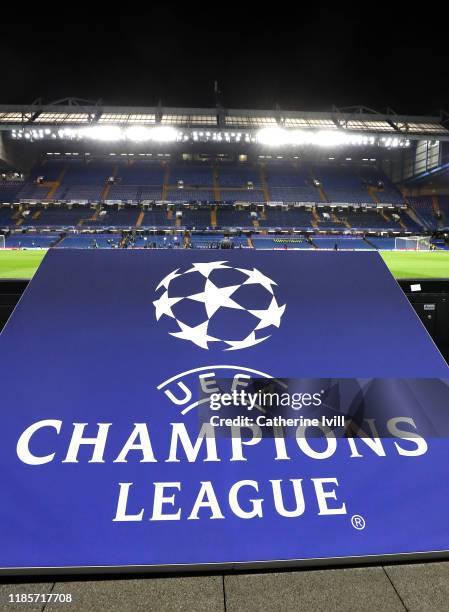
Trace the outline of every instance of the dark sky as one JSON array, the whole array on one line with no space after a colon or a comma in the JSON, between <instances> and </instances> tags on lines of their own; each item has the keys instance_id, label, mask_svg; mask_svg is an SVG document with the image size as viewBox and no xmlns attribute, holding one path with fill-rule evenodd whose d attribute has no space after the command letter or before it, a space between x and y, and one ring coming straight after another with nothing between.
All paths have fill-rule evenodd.
<instances>
[{"instance_id":1,"label":"dark sky","mask_svg":"<svg viewBox=\"0 0 449 612\"><path fill-rule=\"evenodd\" d=\"M0 39L0 103L29 103L41 96L46 103L69 96L93 100L102 99L106 105L156 105L160 99L165 106L210 106L214 104L213 82L219 80L222 104L229 107L254 108L272 108L277 104L286 109L326 110L333 106L363 105L382 111L389 107L400 113L416 114L435 113L443 108L449 111L449 46L446 21L435 10L427 15L419 15L411 2L408 9L386 10L377 3L369 4L370 17L348 8L312 10L313 4L295 4L296 9L260 3L251 13L227 4L188 5L183 9L172 5L171 10L127 15L126 5L111 5L102 18L90 17L86 5L61 5L50 18L40 14L39 21L2 23Z\"/></svg>"}]
</instances>

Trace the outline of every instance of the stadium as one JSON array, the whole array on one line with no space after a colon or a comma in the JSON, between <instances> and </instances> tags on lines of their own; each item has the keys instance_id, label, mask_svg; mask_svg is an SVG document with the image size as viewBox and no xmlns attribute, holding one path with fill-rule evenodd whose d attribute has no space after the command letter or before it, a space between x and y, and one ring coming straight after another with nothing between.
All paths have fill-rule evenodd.
<instances>
[{"instance_id":1,"label":"stadium","mask_svg":"<svg viewBox=\"0 0 449 612\"><path fill-rule=\"evenodd\" d=\"M104 107L69 98L52 105L0 106L1 161L0 200L0 277L26 280L34 274L47 249L213 249L378 251L397 279L449 279L449 131L446 117L383 115L366 108L336 109L330 113L223 109ZM442 331L443 352L449 343Z\"/></svg>"},{"instance_id":2,"label":"stadium","mask_svg":"<svg viewBox=\"0 0 449 612\"><path fill-rule=\"evenodd\" d=\"M4 405L13 407L1 447L11 502L3 512L2 592L11 604L24 604L18 593L76 593L79 607L70 607L71 599L54 600L65 609L94 609L137 609L140 592L151 609L265 609L289 609L292 592L309 609L372 610L382 600L386 609L425 609L409 605L401 572L418 581L435 560L448 558L445 484L448 433L440 409L446 405L449 350L449 119L447 115L411 116L354 107L311 112L261 109L111 106L68 97L51 104L0 105L0 313ZM301 435L263 433L250 439L208 429L207 399L219 388L243 389L247 380L289 387L303 398L323 397L323 411L303 414L338 423L321 446ZM345 593L334 608L329 581L336 579ZM169 572L168 578L135 578L142 573ZM420 527L428 507L428 531ZM351 424L339 433L346 412ZM246 412L223 414L245 420ZM103 578L108 572L120 575L117 581ZM77 581L72 574L95 574ZM162 606L159 593L172 600Z\"/></svg>"},{"instance_id":3,"label":"stadium","mask_svg":"<svg viewBox=\"0 0 449 612\"><path fill-rule=\"evenodd\" d=\"M449 200L447 174L449 133L443 117L411 117L379 114L364 108L344 109L328 113L176 108L135 108L88 106L72 98L53 105L0 106L1 147L0 220L6 249L85 248L207 248L397 250L448 250ZM443 264L444 258L434 257L436 275ZM400 261L390 255L389 261Z\"/></svg>"}]
</instances>

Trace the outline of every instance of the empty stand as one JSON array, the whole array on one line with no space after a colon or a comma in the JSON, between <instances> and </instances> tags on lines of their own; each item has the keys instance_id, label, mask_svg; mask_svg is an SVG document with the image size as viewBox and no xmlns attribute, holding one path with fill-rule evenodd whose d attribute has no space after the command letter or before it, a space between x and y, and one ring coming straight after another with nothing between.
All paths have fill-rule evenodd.
<instances>
[{"instance_id":1,"label":"empty stand","mask_svg":"<svg viewBox=\"0 0 449 612\"><path fill-rule=\"evenodd\" d=\"M449 250L449 246L445 241L444 239L433 239L432 242L437 249L442 250Z\"/></svg>"},{"instance_id":2,"label":"empty stand","mask_svg":"<svg viewBox=\"0 0 449 612\"><path fill-rule=\"evenodd\" d=\"M291 165L267 165L265 172L269 191L272 201L291 202L320 202L320 195L313 183L309 170L305 168Z\"/></svg>"},{"instance_id":3,"label":"empty stand","mask_svg":"<svg viewBox=\"0 0 449 612\"><path fill-rule=\"evenodd\" d=\"M425 227L425 223L421 222L419 223L410 215L404 210L402 210L397 212L400 219L399 222L402 228L411 231L415 233L420 233Z\"/></svg>"},{"instance_id":4,"label":"empty stand","mask_svg":"<svg viewBox=\"0 0 449 612\"><path fill-rule=\"evenodd\" d=\"M123 200L127 201L158 200L162 199L162 192L165 173L165 166L158 162L154 162L145 160L136 160L132 162L120 162L115 165L114 183L109 186L107 197L108 200Z\"/></svg>"},{"instance_id":5,"label":"empty stand","mask_svg":"<svg viewBox=\"0 0 449 612\"><path fill-rule=\"evenodd\" d=\"M250 184L261 189L262 181L259 167L247 164L245 165L223 164L219 166L218 177L220 186L226 188L237 188L244 189Z\"/></svg>"},{"instance_id":6,"label":"empty stand","mask_svg":"<svg viewBox=\"0 0 449 612\"><path fill-rule=\"evenodd\" d=\"M190 237L190 246L193 248L219 248L221 243L224 239L224 234L215 234L211 235L207 234L196 234Z\"/></svg>"},{"instance_id":7,"label":"empty stand","mask_svg":"<svg viewBox=\"0 0 449 612\"><path fill-rule=\"evenodd\" d=\"M95 230L99 232L110 230L168 231L176 228L188 230L192 234L205 231L232 232L235 228L252 232L255 241L258 232L275 231L333 232L412 233L435 230L449 225L449 196L439 196L439 207L433 197L409 198L409 209L405 209L403 198L396 186L376 166L333 162L313 162L272 160L239 162L216 159L204 161L163 160L116 155L108 157L76 157L74 153L72 157L45 158L34 167L23 182L4 178L0 181L0 225L1 229ZM345 243L344 247L356 248L357 242ZM14 203L13 207L1 205L3 201ZM357 247L366 248L366 243L361 242Z\"/></svg>"},{"instance_id":8,"label":"empty stand","mask_svg":"<svg viewBox=\"0 0 449 612\"><path fill-rule=\"evenodd\" d=\"M103 189L108 178L113 174L114 168L112 163L98 161L86 162L83 160L73 160L66 166L66 171L61 182L55 191L53 197L55 199L70 201L71 200L79 200L96 201L100 199Z\"/></svg>"},{"instance_id":9,"label":"empty stand","mask_svg":"<svg viewBox=\"0 0 449 612\"><path fill-rule=\"evenodd\" d=\"M176 164L172 164L170 168L170 185L178 185L180 182L185 185L192 187L194 186L199 187L213 186L213 167L209 164L203 164L199 165L195 164L186 164L182 165Z\"/></svg>"},{"instance_id":10,"label":"empty stand","mask_svg":"<svg viewBox=\"0 0 449 612\"><path fill-rule=\"evenodd\" d=\"M215 198L213 190L202 189L180 188L176 188L174 189L169 189L167 192L167 200L177 202L202 202L200 201L209 202L213 202Z\"/></svg>"},{"instance_id":11,"label":"empty stand","mask_svg":"<svg viewBox=\"0 0 449 612\"><path fill-rule=\"evenodd\" d=\"M183 236L175 235L167 234L169 235L149 234L151 235L140 236L136 236L134 240L134 246L137 248L183 248Z\"/></svg>"},{"instance_id":12,"label":"empty stand","mask_svg":"<svg viewBox=\"0 0 449 612\"><path fill-rule=\"evenodd\" d=\"M108 227L127 228L136 226L137 221L140 210L135 205L133 208L113 209L111 207L107 207L92 217L83 221L83 227Z\"/></svg>"},{"instance_id":13,"label":"empty stand","mask_svg":"<svg viewBox=\"0 0 449 612\"><path fill-rule=\"evenodd\" d=\"M251 238L255 249L312 249L314 248L313 244L304 237L300 236L289 236L272 234L268 235L256 235Z\"/></svg>"},{"instance_id":14,"label":"empty stand","mask_svg":"<svg viewBox=\"0 0 449 612\"><path fill-rule=\"evenodd\" d=\"M375 237L371 236L366 240L377 249L380 250L393 250L395 247L395 238L387 237Z\"/></svg>"},{"instance_id":15,"label":"empty stand","mask_svg":"<svg viewBox=\"0 0 449 612\"><path fill-rule=\"evenodd\" d=\"M7 236L5 241L7 248L22 248L26 249L33 248L48 248L54 246L60 237L59 234L47 234L43 235L39 234L12 234Z\"/></svg>"},{"instance_id":16,"label":"empty stand","mask_svg":"<svg viewBox=\"0 0 449 612\"><path fill-rule=\"evenodd\" d=\"M400 229L398 222L384 215L376 210L361 210L357 211L353 210L348 210L340 213L341 218L347 221L352 228L357 229L371 229L375 230Z\"/></svg>"},{"instance_id":17,"label":"empty stand","mask_svg":"<svg viewBox=\"0 0 449 612\"><path fill-rule=\"evenodd\" d=\"M448 228L449 228L449 195L440 195L438 198L440 210L441 211L442 219L441 219L443 227Z\"/></svg>"},{"instance_id":18,"label":"empty stand","mask_svg":"<svg viewBox=\"0 0 449 612\"><path fill-rule=\"evenodd\" d=\"M86 234L71 234L66 236L57 244L56 248L76 248L80 249L93 248L118 248L120 241L120 237L114 236L110 234L96 234L92 235Z\"/></svg>"},{"instance_id":19,"label":"empty stand","mask_svg":"<svg viewBox=\"0 0 449 612\"><path fill-rule=\"evenodd\" d=\"M436 229L437 224L437 220L434 212L433 203L433 198L430 196L420 196L418 197L409 197L408 200L409 204L412 206L414 211L425 227L432 229Z\"/></svg>"},{"instance_id":20,"label":"empty stand","mask_svg":"<svg viewBox=\"0 0 449 612\"><path fill-rule=\"evenodd\" d=\"M248 202L261 203L265 201L264 193L262 190L252 189L248 189L237 190L227 188L229 189L221 189L221 200L225 202Z\"/></svg>"},{"instance_id":21,"label":"empty stand","mask_svg":"<svg viewBox=\"0 0 449 612\"><path fill-rule=\"evenodd\" d=\"M0 227L8 227L12 225L16 222L13 218L17 211L8 206L0 206Z\"/></svg>"},{"instance_id":22,"label":"empty stand","mask_svg":"<svg viewBox=\"0 0 449 612\"><path fill-rule=\"evenodd\" d=\"M141 224L141 227L155 227L174 226L174 219L169 219L167 215L167 211L162 208L160 209L156 209L145 211Z\"/></svg>"},{"instance_id":23,"label":"empty stand","mask_svg":"<svg viewBox=\"0 0 449 612\"><path fill-rule=\"evenodd\" d=\"M209 208L190 208L184 207L182 210L182 216L180 220L181 225L187 228L198 228L202 229L211 227L211 212Z\"/></svg>"},{"instance_id":24,"label":"empty stand","mask_svg":"<svg viewBox=\"0 0 449 612\"><path fill-rule=\"evenodd\" d=\"M404 203L404 199L401 193L385 174L375 168L369 167L362 167L359 171L360 175L367 185L373 187L375 191L375 198L378 202L396 205L400 205Z\"/></svg>"},{"instance_id":25,"label":"empty stand","mask_svg":"<svg viewBox=\"0 0 449 612\"><path fill-rule=\"evenodd\" d=\"M251 213L250 210L238 210L231 207L218 207L216 213L218 227L225 227L229 228L234 227L240 227L242 228L247 227L252 228L253 226Z\"/></svg>"},{"instance_id":26,"label":"empty stand","mask_svg":"<svg viewBox=\"0 0 449 612\"><path fill-rule=\"evenodd\" d=\"M373 202L370 195L361 177L353 167L339 166L322 166L314 168L314 176L321 184L329 202L346 203L357 203L364 204Z\"/></svg>"},{"instance_id":27,"label":"empty stand","mask_svg":"<svg viewBox=\"0 0 449 612\"><path fill-rule=\"evenodd\" d=\"M260 218L259 223L261 227L268 227L275 228L280 227L304 229L311 228L312 226L312 212L297 208L287 209L282 209L266 207L265 212L265 218Z\"/></svg>"},{"instance_id":28,"label":"empty stand","mask_svg":"<svg viewBox=\"0 0 449 612\"><path fill-rule=\"evenodd\" d=\"M0 203L10 203L18 201L20 193L25 184L21 181L0 181Z\"/></svg>"},{"instance_id":29,"label":"empty stand","mask_svg":"<svg viewBox=\"0 0 449 612\"><path fill-rule=\"evenodd\" d=\"M349 237L334 236L330 237L318 236L313 236L313 242L316 247L320 249L324 249L353 250L372 250L375 248L362 238L356 237Z\"/></svg>"},{"instance_id":30,"label":"empty stand","mask_svg":"<svg viewBox=\"0 0 449 612\"><path fill-rule=\"evenodd\" d=\"M60 206L49 206L48 208L34 209L30 209L30 213L23 219L22 227L70 227L77 226L83 220L90 218L94 214L93 210L87 207L74 207L70 209ZM39 211L39 215L35 214Z\"/></svg>"}]
</instances>

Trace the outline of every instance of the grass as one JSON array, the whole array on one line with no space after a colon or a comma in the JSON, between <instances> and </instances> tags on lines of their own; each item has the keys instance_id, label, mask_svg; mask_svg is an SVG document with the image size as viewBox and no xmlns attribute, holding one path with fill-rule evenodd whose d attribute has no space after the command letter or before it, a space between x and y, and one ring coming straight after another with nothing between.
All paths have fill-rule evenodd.
<instances>
[{"instance_id":1,"label":"grass","mask_svg":"<svg viewBox=\"0 0 449 612\"><path fill-rule=\"evenodd\" d=\"M39 266L47 251L45 248L40 250L0 250L0 278L7 279L31 279Z\"/></svg>"},{"instance_id":2,"label":"grass","mask_svg":"<svg viewBox=\"0 0 449 612\"><path fill-rule=\"evenodd\" d=\"M423 252L402 252L382 251L381 255L392 273L397 278L449 278L449 251ZM0 278L28 279L33 276L45 255L46 249L40 250L0 250Z\"/></svg>"},{"instance_id":3,"label":"grass","mask_svg":"<svg viewBox=\"0 0 449 612\"><path fill-rule=\"evenodd\" d=\"M395 278L430 278L449 279L449 251L409 251L403 252L385 251L381 251L381 255Z\"/></svg>"}]
</instances>

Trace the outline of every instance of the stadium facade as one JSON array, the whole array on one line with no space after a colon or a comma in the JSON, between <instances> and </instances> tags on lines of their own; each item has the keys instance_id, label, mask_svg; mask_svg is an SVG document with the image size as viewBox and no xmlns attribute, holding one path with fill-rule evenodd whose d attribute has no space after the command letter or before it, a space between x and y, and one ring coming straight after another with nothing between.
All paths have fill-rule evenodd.
<instances>
[{"instance_id":1,"label":"stadium facade","mask_svg":"<svg viewBox=\"0 0 449 612\"><path fill-rule=\"evenodd\" d=\"M222 246L268 248L346 248L355 249L394 248L396 237L425 235L433 239L435 248L445 248L449 221L449 134L447 117L412 117L378 113L365 108L335 109L328 113L267 110L108 107L68 98L52 105L0 106L0 227L9 247L50 246L196 246L201 247Z\"/></svg>"}]
</instances>

